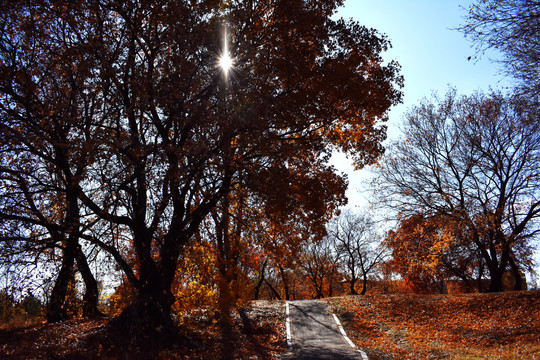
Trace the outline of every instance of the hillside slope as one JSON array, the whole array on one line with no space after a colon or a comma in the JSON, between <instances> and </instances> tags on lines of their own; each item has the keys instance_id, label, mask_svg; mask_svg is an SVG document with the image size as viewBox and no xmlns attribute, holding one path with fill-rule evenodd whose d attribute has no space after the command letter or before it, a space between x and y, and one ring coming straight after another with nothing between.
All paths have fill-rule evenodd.
<instances>
[{"instance_id":1,"label":"hillside slope","mask_svg":"<svg viewBox=\"0 0 540 360\"><path fill-rule=\"evenodd\" d=\"M328 300L340 318L353 342L367 353L370 360L391 359L540 359L540 292L536 291L492 294L436 295L373 295L335 298Z\"/></svg>"}]
</instances>

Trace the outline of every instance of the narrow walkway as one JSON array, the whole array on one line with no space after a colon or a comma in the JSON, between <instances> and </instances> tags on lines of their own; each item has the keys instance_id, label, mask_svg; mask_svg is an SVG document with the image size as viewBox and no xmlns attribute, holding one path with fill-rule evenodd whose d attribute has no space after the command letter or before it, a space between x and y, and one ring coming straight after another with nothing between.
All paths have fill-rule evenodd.
<instances>
[{"instance_id":1,"label":"narrow walkway","mask_svg":"<svg viewBox=\"0 0 540 360\"><path fill-rule=\"evenodd\" d=\"M324 302L312 300L294 301L289 302L289 313L292 350L283 358L287 360L335 360L339 359L350 360L362 360L361 355L346 342L339 329L327 306Z\"/></svg>"}]
</instances>

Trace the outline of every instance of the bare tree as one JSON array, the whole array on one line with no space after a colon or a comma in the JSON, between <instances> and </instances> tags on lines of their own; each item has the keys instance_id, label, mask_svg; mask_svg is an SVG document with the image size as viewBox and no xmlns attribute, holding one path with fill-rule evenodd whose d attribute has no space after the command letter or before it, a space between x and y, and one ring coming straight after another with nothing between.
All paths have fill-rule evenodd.
<instances>
[{"instance_id":1,"label":"bare tree","mask_svg":"<svg viewBox=\"0 0 540 360\"><path fill-rule=\"evenodd\" d=\"M367 282L368 274L372 272L378 264L384 260L385 254L385 250L380 245L380 239L376 231L376 226L374 221L365 214L355 214L350 211L344 211L341 215L333 220L328 227L329 238L333 242L337 252L339 260L348 275L350 287L349 293L353 295L358 294L356 290L356 284L358 280L363 279L361 295L365 294L367 290Z\"/></svg>"},{"instance_id":2,"label":"bare tree","mask_svg":"<svg viewBox=\"0 0 540 360\"><path fill-rule=\"evenodd\" d=\"M405 217L420 214L430 217L446 217L458 233L454 237L454 241L464 241L480 254L484 261L491 279L490 291L502 291L502 274L511 267L516 274L518 266L526 268L531 260L531 242L539 232L540 202L539 196L540 172L538 165L540 158L540 133L536 107L522 99L510 98L497 94L458 97L455 91L449 91L444 99L425 100L407 114L405 121L405 138L392 145L379 170L379 200Z\"/></svg>"},{"instance_id":3,"label":"bare tree","mask_svg":"<svg viewBox=\"0 0 540 360\"><path fill-rule=\"evenodd\" d=\"M338 269L338 256L332 243L329 238L325 238L319 242L309 244L305 248L300 265L313 287L315 297L319 299L328 296L332 296L333 290L333 282Z\"/></svg>"}]
</instances>

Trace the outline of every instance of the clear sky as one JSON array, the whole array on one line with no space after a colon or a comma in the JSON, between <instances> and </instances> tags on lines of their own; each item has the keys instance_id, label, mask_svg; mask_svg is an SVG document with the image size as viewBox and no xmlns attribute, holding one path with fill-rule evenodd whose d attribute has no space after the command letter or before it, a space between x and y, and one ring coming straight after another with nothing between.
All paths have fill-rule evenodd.
<instances>
[{"instance_id":1,"label":"clear sky","mask_svg":"<svg viewBox=\"0 0 540 360\"><path fill-rule=\"evenodd\" d=\"M456 87L459 93L468 94L478 90L501 89L508 86L509 80L500 74L498 65L490 61L489 57L495 58L497 54L493 53L482 56L478 61L467 59L476 55L471 42L460 32L453 29L464 23L468 8L473 1L457 0L346 0L344 7L339 10L337 17L352 18L361 24L386 34L392 44L392 49L383 55L385 60L395 60L400 63L405 81L403 103L391 109L388 130L389 138L396 138L399 134L399 125L406 110L415 105L424 97L428 97L435 91L442 95L446 92L449 86ZM349 189L347 193L349 200L349 207L365 207L369 193L364 190L368 170L354 172L349 162L342 156L334 156L335 165L349 176Z\"/></svg>"}]
</instances>

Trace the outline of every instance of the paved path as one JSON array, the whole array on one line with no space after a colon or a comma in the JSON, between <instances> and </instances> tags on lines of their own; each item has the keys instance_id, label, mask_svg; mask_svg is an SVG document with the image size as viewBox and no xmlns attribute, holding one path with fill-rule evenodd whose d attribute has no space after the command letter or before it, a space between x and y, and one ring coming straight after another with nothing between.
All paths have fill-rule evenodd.
<instances>
[{"instance_id":1,"label":"paved path","mask_svg":"<svg viewBox=\"0 0 540 360\"><path fill-rule=\"evenodd\" d=\"M291 360L335 360L339 359L348 360L362 360L361 354L350 346L340 332L338 327L327 306L324 302L312 300L294 301L289 302L289 311L290 327L292 348L290 353L286 355L284 359Z\"/></svg>"}]
</instances>

